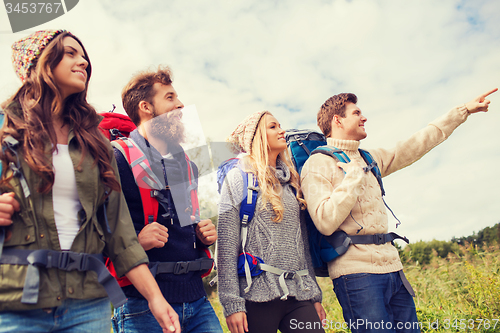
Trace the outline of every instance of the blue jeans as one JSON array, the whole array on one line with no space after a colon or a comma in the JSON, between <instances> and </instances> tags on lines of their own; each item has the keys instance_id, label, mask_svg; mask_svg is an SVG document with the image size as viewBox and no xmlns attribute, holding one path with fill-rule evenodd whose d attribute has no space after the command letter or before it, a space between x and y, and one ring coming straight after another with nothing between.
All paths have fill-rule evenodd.
<instances>
[{"instance_id":1,"label":"blue jeans","mask_svg":"<svg viewBox=\"0 0 500 333\"><path fill-rule=\"evenodd\" d=\"M149 309L147 300L140 298L129 297L127 303L120 307L114 310L114 315L112 320L113 326L114 333L130 333L135 332L162 333L162 329ZM178 314L182 332L213 332L222 333L222 329L218 319L208 299L204 296L198 300L188 303L172 303L170 304L176 312Z\"/></svg>"},{"instance_id":2,"label":"blue jeans","mask_svg":"<svg viewBox=\"0 0 500 333\"><path fill-rule=\"evenodd\" d=\"M334 290L342 308L345 321L353 333L378 332L409 332L413 333L420 332L415 305L412 297L403 285L399 272L394 272L385 274L371 274L367 273L351 274L339 277L333 280Z\"/></svg>"},{"instance_id":3,"label":"blue jeans","mask_svg":"<svg viewBox=\"0 0 500 333\"><path fill-rule=\"evenodd\" d=\"M50 308L19 311L14 311L0 312L0 332L31 332L35 333L47 332L70 333L74 332L79 333L110 333L111 324L111 307L109 298L105 298L82 300L68 299L64 300L61 306Z\"/></svg>"}]
</instances>

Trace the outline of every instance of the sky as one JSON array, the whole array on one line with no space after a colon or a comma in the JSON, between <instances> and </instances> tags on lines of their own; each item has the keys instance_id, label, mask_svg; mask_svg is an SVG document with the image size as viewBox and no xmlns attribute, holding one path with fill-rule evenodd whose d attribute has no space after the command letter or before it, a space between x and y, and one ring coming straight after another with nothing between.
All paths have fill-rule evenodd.
<instances>
[{"instance_id":1,"label":"sky","mask_svg":"<svg viewBox=\"0 0 500 333\"><path fill-rule=\"evenodd\" d=\"M361 148L390 148L452 108L462 104L493 88L500 86L500 2L496 0L425 0L417 1L363 0L259 1L195 0L183 1L81 0L73 9L62 16L37 27L12 34L5 9L0 8L0 100L5 100L21 86L11 66L11 44L37 30L46 29L67 29L81 39L89 55L93 68L88 100L99 112L109 111L115 103L118 112L125 113L121 104L121 90L135 72L161 65L169 65L174 73L174 86L184 104L194 106L202 140L223 141L246 116L258 110L270 110L285 128L316 129L316 113L323 102L331 96L343 92L352 92L358 96L358 105L367 118L366 129L368 136L361 144ZM413 165L384 178L386 201L403 224L396 229L396 220L389 219L389 230L407 236L411 241L439 239L444 240L468 235L500 222L499 188L500 142L500 92L490 96L490 112L473 115L447 140ZM212 174L200 181L200 194L203 200L218 202Z\"/></svg>"}]
</instances>

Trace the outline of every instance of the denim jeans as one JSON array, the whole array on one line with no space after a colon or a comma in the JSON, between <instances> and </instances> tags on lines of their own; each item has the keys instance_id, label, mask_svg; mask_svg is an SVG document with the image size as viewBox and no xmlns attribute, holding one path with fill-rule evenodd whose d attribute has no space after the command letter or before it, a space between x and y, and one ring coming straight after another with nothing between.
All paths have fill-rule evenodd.
<instances>
[{"instance_id":1,"label":"denim jeans","mask_svg":"<svg viewBox=\"0 0 500 333\"><path fill-rule=\"evenodd\" d=\"M162 329L149 309L147 300L140 298L129 297L127 303L120 307L114 310L113 322L113 329L115 333L131 333L135 332L162 333ZM213 332L222 333L222 329L218 319L208 299L204 296L198 300L188 303L172 303L170 304L179 316L180 323L182 332Z\"/></svg>"},{"instance_id":2,"label":"denim jeans","mask_svg":"<svg viewBox=\"0 0 500 333\"><path fill-rule=\"evenodd\" d=\"M353 333L378 332L409 332L413 333L420 332L415 305L412 297L403 285L399 272L394 272L385 274L371 274L367 273L351 274L339 277L333 280L334 290L342 308L345 321Z\"/></svg>"},{"instance_id":3,"label":"denim jeans","mask_svg":"<svg viewBox=\"0 0 500 333\"><path fill-rule=\"evenodd\" d=\"M111 328L111 305L108 297L104 298L83 300L68 299L64 300L61 306L50 308L19 311L12 311L0 312L0 332L31 332L36 333L40 332L77 333L109 333Z\"/></svg>"}]
</instances>

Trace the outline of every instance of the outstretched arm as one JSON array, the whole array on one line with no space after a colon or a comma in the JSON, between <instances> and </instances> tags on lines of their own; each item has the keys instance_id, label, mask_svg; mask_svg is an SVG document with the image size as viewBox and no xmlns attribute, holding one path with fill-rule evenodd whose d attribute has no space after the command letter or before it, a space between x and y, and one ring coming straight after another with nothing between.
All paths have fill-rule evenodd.
<instances>
[{"instance_id":1,"label":"outstretched arm","mask_svg":"<svg viewBox=\"0 0 500 333\"><path fill-rule=\"evenodd\" d=\"M391 149L375 149L370 151L377 162L381 171L383 177L412 164L421 158L428 152L448 138L458 126L465 122L469 115L479 112L487 112L490 101L485 98L499 89L495 88L477 97L471 101L460 106L454 108L442 116L434 120L430 124L407 139L397 143L395 147Z\"/></svg>"}]
</instances>

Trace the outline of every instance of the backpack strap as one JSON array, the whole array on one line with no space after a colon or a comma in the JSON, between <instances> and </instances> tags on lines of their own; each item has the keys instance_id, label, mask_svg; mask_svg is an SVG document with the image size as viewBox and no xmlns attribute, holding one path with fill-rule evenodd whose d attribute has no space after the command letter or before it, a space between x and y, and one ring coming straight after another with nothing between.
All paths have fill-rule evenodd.
<instances>
[{"instance_id":1,"label":"backpack strap","mask_svg":"<svg viewBox=\"0 0 500 333\"><path fill-rule=\"evenodd\" d=\"M195 222L200 221L200 215L199 202L197 192L198 185L196 181L197 177L195 177L192 164L187 154L185 154L185 158L187 163L188 169L188 175L189 181L188 192L190 192L190 204L192 208L192 215L195 216Z\"/></svg>"},{"instance_id":2,"label":"backpack strap","mask_svg":"<svg viewBox=\"0 0 500 333\"><path fill-rule=\"evenodd\" d=\"M163 196L159 191L162 187L161 182L153 172L147 159L144 153L131 138L121 138L111 142L112 146L118 149L126 159L131 169L137 184L140 194L143 208L145 225L153 222L157 220L159 201L165 200Z\"/></svg>"},{"instance_id":3,"label":"backpack strap","mask_svg":"<svg viewBox=\"0 0 500 333\"><path fill-rule=\"evenodd\" d=\"M75 270L82 271L94 271L97 275L98 281L105 289L114 307L116 308L124 304L127 300L122 290L116 280L112 277L104 264L104 259L102 254L95 254L79 253L68 251L58 251L42 249L38 250L26 250L9 248L4 250L3 254L0 258L0 264L24 265L28 266L21 302L27 304L35 304L38 302L39 290L39 267L50 268L54 268L65 271L71 271Z\"/></svg>"},{"instance_id":4,"label":"backpack strap","mask_svg":"<svg viewBox=\"0 0 500 333\"><path fill-rule=\"evenodd\" d=\"M367 166L363 168L365 172L371 171L373 173L377 180L381 189L382 195L383 196L385 196L385 191L383 185L381 173L377 163L376 162L368 151L361 149L359 149L360 154L364 160L366 162Z\"/></svg>"},{"instance_id":5,"label":"backpack strap","mask_svg":"<svg viewBox=\"0 0 500 333\"><path fill-rule=\"evenodd\" d=\"M245 250L248 232L248 227L249 223L253 218L256 206L258 192L257 188L258 182L254 174L252 173L248 173L239 168L243 179L243 200L241 204L240 209L241 230L242 248L242 252L245 252ZM249 291L252 283L250 268L247 259L244 263L245 270L245 274L247 285L245 289L245 293Z\"/></svg>"},{"instance_id":6,"label":"backpack strap","mask_svg":"<svg viewBox=\"0 0 500 333\"><path fill-rule=\"evenodd\" d=\"M311 153L311 155L319 153L326 155L338 160L339 161L345 163L349 163L350 161L349 157L345 154L345 152L332 146L321 146L314 149Z\"/></svg>"},{"instance_id":7,"label":"backpack strap","mask_svg":"<svg viewBox=\"0 0 500 333\"><path fill-rule=\"evenodd\" d=\"M160 274L170 273L176 275L182 274L186 274L190 272L199 271L205 271L211 269L213 265L213 259L204 257L190 261L168 262L149 262L149 268L153 276Z\"/></svg>"},{"instance_id":8,"label":"backpack strap","mask_svg":"<svg viewBox=\"0 0 500 333\"><path fill-rule=\"evenodd\" d=\"M5 151L8 150L13 154L14 154L16 159L15 162L10 162L9 167L13 173L13 177L17 177L19 180L23 194L29 205L32 211L32 218L36 221L35 209L34 209L32 200L29 198L31 194L30 189L27 182L23 172L17 151L19 147L19 141L9 135L10 136L5 137L2 143L2 153L5 154ZM6 227L0 227L0 255L1 257L5 239L6 231ZM1 175L1 167L0 169L0 177ZM3 116L2 121L3 123Z\"/></svg>"},{"instance_id":9,"label":"backpack strap","mask_svg":"<svg viewBox=\"0 0 500 333\"><path fill-rule=\"evenodd\" d=\"M401 236L393 232L385 234L362 235L351 235L347 236L351 239L351 244L374 244L379 245L384 244L388 242L392 242L396 239L400 239L405 241L408 245L409 241L406 236Z\"/></svg>"},{"instance_id":10,"label":"backpack strap","mask_svg":"<svg viewBox=\"0 0 500 333\"><path fill-rule=\"evenodd\" d=\"M279 284L283 292L283 296L280 297L280 300L286 301L289 295L289 290L285 282L285 279L295 279L299 284L302 290L306 291L311 289L309 287L305 287L303 283L302 277L307 276L309 273L308 269L305 269L297 271L287 271L268 265L263 263L259 263L258 266L261 270L269 272L279 276Z\"/></svg>"}]
</instances>

